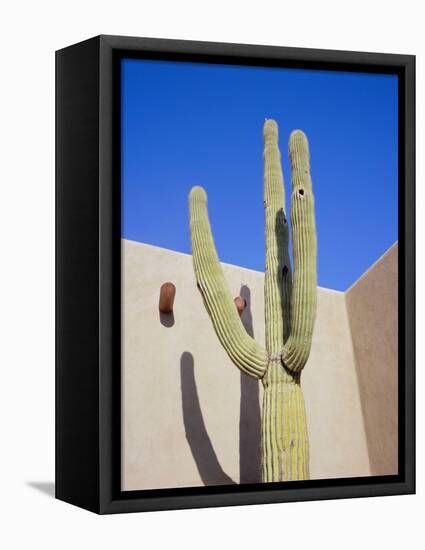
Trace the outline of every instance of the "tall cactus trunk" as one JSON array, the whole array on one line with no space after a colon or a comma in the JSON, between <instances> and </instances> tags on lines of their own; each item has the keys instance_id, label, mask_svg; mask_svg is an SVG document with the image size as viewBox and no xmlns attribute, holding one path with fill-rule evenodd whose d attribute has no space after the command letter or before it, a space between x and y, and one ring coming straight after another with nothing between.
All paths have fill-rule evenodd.
<instances>
[{"instance_id":1,"label":"tall cactus trunk","mask_svg":"<svg viewBox=\"0 0 425 550\"><path fill-rule=\"evenodd\" d=\"M316 296L317 288L316 259L317 251L314 206L307 139L301 131L291 133L289 146L292 178L291 212L294 270L292 277L288 248L289 231L285 210L285 198L278 139L278 129L275 120L266 120L264 127L264 199L266 232L265 301L265 324L266 350L245 332L224 277L215 247L208 218L206 192L199 186L192 188L189 198L191 239L196 280L217 336L233 363L243 372L262 381L264 389L262 420L262 478L264 482L309 479L309 446L305 405L300 383L302 371L309 357L316 312Z\"/></svg>"},{"instance_id":2,"label":"tall cactus trunk","mask_svg":"<svg viewBox=\"0 0 425 550\"><path fill-rule=\"evenodd\" d=\"M262 380L264 385L262 416L262 482L269 482L295 480L309 479L309 446L307 424L303 393L297 377L289 374L284 371L281 364L274 362L269 365L266 375Z\"/></svg>"},{"instance_id":3,"label":"tall cactus trunk","mask_svg":"<svg viewBox=\"0 0 425 550\"><path fill-rule=\"evenodd\" d=\"M281 352L290 335L291 323L292 278L288 247L289 241L289 230L285 209L285 195L280 153L278 146L278 127L274 120L266 120L264 127L264 198L266 237L266 260L264 293L265 297L265 325L266 347L269 357L269 364L266 374L262 379L264 390L263 396L262 429L262 478L264 482L306 479L309 477L309 449L307 425L303 395L300 385L300 376L285 369L282 364Z\"/></svg>"}]
</instances>

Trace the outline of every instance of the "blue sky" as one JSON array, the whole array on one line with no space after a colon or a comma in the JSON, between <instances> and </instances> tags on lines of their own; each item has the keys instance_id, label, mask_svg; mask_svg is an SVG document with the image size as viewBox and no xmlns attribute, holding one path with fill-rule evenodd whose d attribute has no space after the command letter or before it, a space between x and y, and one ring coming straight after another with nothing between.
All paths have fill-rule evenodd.
<instances>
[{"instance_id":1,"label":"blue sky","mask_svg":"<svg viewBox=\"0 0 425 550\"><path fill-rule=\"evenodd\" d=\"M318 236L318 282L320 286L344 291L398 239L397 209L398 164L397 141L397 76L291 69L232 66L129 59L122 61L122 234L125 238L187 253L191 253L188 214L188 194L193 184L202 185L208 193L209 213L220 261L264 271L263 151L262 129L265 118L274 118L278 123L287 201L286 208L289 214L290 176L288 153L288 138L292 129L301 128L309 138Z\"/></svg>"}]
</instances>

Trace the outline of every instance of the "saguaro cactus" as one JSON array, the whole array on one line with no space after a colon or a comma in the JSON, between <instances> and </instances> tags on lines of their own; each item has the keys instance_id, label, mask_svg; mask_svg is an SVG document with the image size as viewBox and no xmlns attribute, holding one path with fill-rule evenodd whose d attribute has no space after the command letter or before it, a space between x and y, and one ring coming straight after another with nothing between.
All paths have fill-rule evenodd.
<instances>
[{"instance_id":1,"label":"saguaro cactus","mask_svg":"<svg viewBox=\"0 0 425 550\"><path fill-rule=\"evenodd\" d=\"M262 414L262 478L264 482L309 479L309 445L304 400L300 384L301 372L309 358L316 311L317 273L316 265L317 247L314 206L307 137L298 129L290 135L289 148L292 181L291 214L294 271L292 276L288 247L289 231L285 210L285 195L278 140L278 126L274 120L266 120L264 127L264 193L266 248L265 283L265 349L246 333L222 272L211 231L207 208L207 195L201 186L192 187L189 197L190 223L194 268L198 286L218 338L232 361L241 371L262 381L264 387Z\"/></svg>"}]
</instances>

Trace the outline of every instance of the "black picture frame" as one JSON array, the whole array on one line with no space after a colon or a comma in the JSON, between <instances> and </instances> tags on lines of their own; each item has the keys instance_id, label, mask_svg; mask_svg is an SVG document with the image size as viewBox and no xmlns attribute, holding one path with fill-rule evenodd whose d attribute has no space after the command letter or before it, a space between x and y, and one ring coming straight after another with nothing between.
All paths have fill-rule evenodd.
<instances>
[{"instance_id":1,"label":"black picture frame","mask_svg":"<svg viewBox=\"0 0 425 550\"><path fill-rule=\"evenodd\" d=\"M407 494L415 492L415 56L402 55L140 38L101 35L56 52L56 498L101 514L187 508ZM121 56L228 64L269 66L397 74L399 81L399 421L399 475L390 476L308 481L123 492L120 487L120 226L119 62Z\"/></svg>"}]
</instances>

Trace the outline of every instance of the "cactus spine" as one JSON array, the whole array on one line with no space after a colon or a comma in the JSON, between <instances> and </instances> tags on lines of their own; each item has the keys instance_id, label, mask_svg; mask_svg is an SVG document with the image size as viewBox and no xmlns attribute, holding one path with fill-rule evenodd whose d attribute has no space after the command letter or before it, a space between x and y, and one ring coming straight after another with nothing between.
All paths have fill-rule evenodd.
<instances>
[{"instance_id":1,"label":"cactus spine","mask_svg":"<svg viewBox=\"0 0 425 550\"><path fill-rule=\"evenodd\" d=\"M307 362L310 351L315 318L317 285L316 264L317 251L313 193L310 175L308 143L304 134L298 130L291 134L289 145L292 177L291 216L293 247L294 271L292 278L288 247L289 230L284 207L285 203L283 178L278 141L278 127L274 120L266 120L264 127L264 197L266 237L265 300L266 350L246 333L225 280L214 244L208 217L206 192L198 185L192 189L189 197L190 223L194 269L198 285L218 338L234 364L246 374L262 380L264 388L262 418L262 478L264 482L309 479L309 445L304 400L300 383L301 372Z\"/></svg>"}]
</instances>

